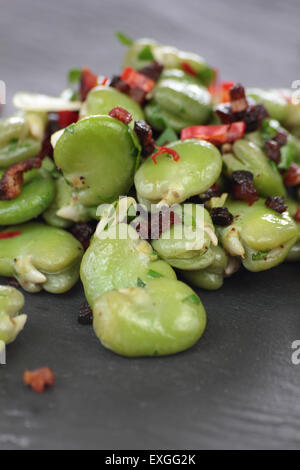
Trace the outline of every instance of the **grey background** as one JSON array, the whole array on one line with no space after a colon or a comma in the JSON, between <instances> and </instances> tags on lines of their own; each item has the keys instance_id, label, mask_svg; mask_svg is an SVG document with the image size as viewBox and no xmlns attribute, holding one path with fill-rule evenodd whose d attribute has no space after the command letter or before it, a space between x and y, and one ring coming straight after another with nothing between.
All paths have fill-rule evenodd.
<instances>
[{"instance_id":1,"label":"grey background","mask_svg":"<svg viewBox=\"0 0 300 470\"><path fill-rule=\"evenodd\" d=\"M114 449L175 448L300 448L300 368L291 364L291 342L300 337L299 284L299 264L286 264L269 272L253 274L242 271L227 282L220 292L200 292L208 313L208 327L202 340L191 351L170 358L128 360L114 355L101 347L91 328L78 325L76 316L83 297L80 285L62 297L44 294L26 295L26 312L29 316L28 324L14 345L8 348L7 356L8 364L0 368L0 449L33 448ZM0 79L7 81L8 101L15 91L22 89L56 94L65 86L66 71L72 67L87 65L100 74L111 74L118 71L124 50L113 37L113 31L120 30L134 37L146 36L200 53L221 70L223 78L239 80L246 85L279 86L289 87L292 81L300 78L299 61L300 55L299 0L255 0L250 2L213 0L208 1L178 0L125 1L69 0L2 0L0 20ZM42 396L34 394L22 384L23 370L48 365L54 369L57 379L55 387ZM8 104L4 112L11 112Z\"/></svg>"}]
</instances>

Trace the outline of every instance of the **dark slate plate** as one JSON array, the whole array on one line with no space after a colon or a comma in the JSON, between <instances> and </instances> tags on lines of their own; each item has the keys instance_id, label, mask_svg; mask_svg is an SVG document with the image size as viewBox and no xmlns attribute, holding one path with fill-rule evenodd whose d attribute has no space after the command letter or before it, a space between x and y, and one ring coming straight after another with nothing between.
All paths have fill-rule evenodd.
<instances>
[{"instance_id":1,"label":"dark slate plate","mask_svg":"<svg viewBox=\"0 0 300 470\"><path fill-rule=\"evenodd\" d=\"M55 296L44 293L26 296L26 311L30 319L23 333L7 351L7 365L0 368L0 448L107 448L134 449L153 448L298 448L300 443L300 369L291 362L291 343L300 337L299 284L299 264L285 264L269 272L253 274L242 271L229 280L219 292L199 292L208 313L208 326L202 340L192 350L174 357L130 360L119 357L102 348L90 327L80 326L77 322L78 309L84 297L79 285L65 295ZM248 85L290 86L292 81L300 78L298 65L300 52L299 5L298 0L250 2L212 0L208 2L171 0L144 2L138 1L54 0L50 2L13 0L1 11L0 28L1 79L7 82L8 99L19 89L57 93L64 84L65 71L72 67L87 64L101 73L118 72L123 50L112 37L112 31L121 30L135 37L146 35L188 49L199 51L222 70L224 79L237 79ZM57 377L56 387L39 397L22 384L23 369L51 365Z\"/></svg>"}]
</instances>

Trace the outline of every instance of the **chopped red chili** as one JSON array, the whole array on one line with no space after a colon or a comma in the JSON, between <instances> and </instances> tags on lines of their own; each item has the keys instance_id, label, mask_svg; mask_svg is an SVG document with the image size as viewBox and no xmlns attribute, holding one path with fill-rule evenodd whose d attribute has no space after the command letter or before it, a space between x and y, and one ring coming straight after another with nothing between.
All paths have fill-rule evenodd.
<instances>
[{"instance_id":1,"label":"chopped red chili","mask_svg":"<svg viewBox=\"0 0 300 470\"><path fill-rule=\"evenodd\" d=\"M225 143L232 142L243 137L245 130L246 126L244 122L235 122L235 123L224 125L193 126L186 128L181 131L181 140L183 140L191 138L195 138L201 140L205 140L214 144L215 145L221 145Z\"/></svg>"},{"instance_id":2,"label":"chopped red chili","mask_svg":"<svg viewBox=\"0 0 300 470\"><path fill-rule=\"evenodd\" d=\"M184 72L188 74L196 77L198 75L196 70L187 62L186 63L185 61L181 63L181 67Z\"/></svg>"},{"instance_id":3,"label":"chopped red chili","mask_svg":"<svg viewBox=\"0 0 300 470\"><path fill-rule=\"evenodd\" d=\"M110 116L124 123L125 124L129 124L132 120L132 116L128 111L123 108L119 106L115 106L109 113L109 117Z\"/></svg>"},{"instance_id":4,"label":"chopped red chili","mask_svg":"<svg viewBox=\"0 0 300 470\"><path fill-rule=\"evenodd\" d=\"M58 120L59 128L62 128L60 129L67 127L71 124L77 122L79 117L79 113L74 111L65 110L63 111L59 111L58 114Z\"/></svg>"},{"instance_id":5,"label":"chopped red chili","mask_svg":"<svg viewBox=\"0 0 300 470\"><path fill-rule=\"evenodd\" d=\"M151 79L141 73L137 72L136 70L131 67L127 66L128 67L125 67L120 77L127 85L132 88L136 88L146 93L150 92L153 88L155 84L154 80Z\"/></svg>"},{"instance_id":6,"label":"chopped red chili","mask_svg":"<svg viewBox=\"0 0 300 470\"><path fill-rule=\"evenodd\" d=\"M106 78L105 76L100 84L102 86L106 86L108 84L109 80L109 79L106 75Z\"/></svg>"},{"instance_id":7,"label":"chopped red chili","mask_svg":"<svg viewBox=\"0 0 300 470\"><path fill-rule=\"evenodd\" d=\"M282 213L286 211L288 207L285 203L284 198L285 197L279 196L271 196L269 197L268 197L265 203L266 206L274 210L279 213Z\"/></svg>"},{"instance_id":8,"label":"chopped red chili","mask_svg":"<svg viewBox=\"0 0 300 470\"><path fill-rule=\"evenodd\" d=\"M6 169L0 181L0 200L9 200L13 199L18 196L21 192L22 187L24 182L24 178L23 173L32 169L39 168L41 167L42 161L39 157L35 157L24 161L16 163Z\"/></svg>"},{"instance_id":9,"label":"chopped red chili","mask_svg":"<svg viewBox=\"0 0 300 470\"><path fill-rule=\"evenodd\" d=\"M180 155L173 149L171 149L167 147L161 146L163 147L155 147L158 149L157 151L153 156L152 154L152 159L155 165L157 163L156 159L158 155L163 154L168 154L172 156L174 161L176 162L180 159Z\"/></svg>"},{"instance_id":10,"label":"chopped red chili","mask_svg":"<svg viewBox=\"0 0 300 470\"><path fill-rule=\"evenodd\" d=\"M91 89L97 86L98 82L98 77L96 74L92 73L90 69L88 67L84 67L82 70L81 76L80 91L81 101L85 101L86 98Z\"/></svg>"},{"instance_id":11,"label":"chopped red chili","mask_svg":"<svg viewBox=\"0 0 300 470\"><path fill-rule=\"evenodd\" d=\"M300 166L295 163L292 163L289 168L285 176L284 180L284 184L287 186L295 186L300 185Z\"/></svg>"},{"instance_id":12,"label":"chopped red chili","mask_svg":"<svg viewBox=\"0 0 300 470\"><path fill-rule=\"evenodd\" d=\"M226 103L230 102L230 97L229 90L235 85L235 81L224 81L219 83L213 84L208 88L208 90L213 97L214 99L214 103Z\"/></svg>"},{"instance_id":13,"label":"chopped red chili","mask_svg":"<svg viewBox=\"0 0 300 470\"><path fill-rule=\"evenodd\" d=\"M232 191L234 199L243 200L247 201L251 205L259 199L257 191L253 183L253 174L248 171L241 170L239 171L234 171L232 174Z\"/></svg>"},{"instance_id":14,"label":"chopped red chili","mask_svg":"<svg viewBox=\"0 0 300 470\"><path fill-rule=\"evenodd\" d=\"M35 392L39 393L43 393L46 387L46 386L50 387L54 385L55 377L53 371L48 367L42 367L44 368L37 369L33 371L26 370L23 377L25 384L30 386Z\"/></svg>"},{"instance_id":15,"label":"chopped red chili","mask_svg":"<svg viewBox=\"0 0 300 470\"><path fill-rule=\"evenodd\" d=\"M0 240L3 239L8 239L13 238L20 235L23 232L21 231L12 231L10 232L0 232Z\"/></svg>"}]
</instances>

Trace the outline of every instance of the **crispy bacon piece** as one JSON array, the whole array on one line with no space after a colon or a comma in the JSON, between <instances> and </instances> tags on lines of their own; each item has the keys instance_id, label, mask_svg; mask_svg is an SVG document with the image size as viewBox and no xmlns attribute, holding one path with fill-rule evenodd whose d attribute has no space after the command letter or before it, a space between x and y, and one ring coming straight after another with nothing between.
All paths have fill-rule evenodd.
<instances>
[{"instance_id":1,"label":"crispy bacon piece","mask_svg":"<svg viewBox=\"0 0 300 470\"><path fill-rule=\"evenodd\" d=\"M13 199L18 196L21 192L22 186L24 182L24 178L23 173L32 169L41 167L42 160L38 156L25 161L16 163L6 169L0 181L0 200L9 200Z\"/></svg>"},{"instance_id":2,"label":"crispy bacon piece","mask_svg":"<svg viewBox=\"0 0 300 470\"><path fill-rule=\"evenodd\" d=\"M280 146L278 142L274 140L270 140L265 143L265 148L268 159L269 158L275 162L277 165L280 161L281 155L280 149Z\"/></svg>"},{"instance_id":3,"label":"crispy bacon piece","mask_svg":"<svg viewBox=\"0 0 300 470\"><path fill-rule=\"evenodd\" d=\"M39 393L43 393L46 387L46 386L51 387L54 385L55 377L53 371L48 367L42 367L44 368L37 369L33 371L26 370L23 377L25 384L31 387L35 392Z\"/></svg>"},{"instance_id":4,"label":"crispy bacon piece","mask_svg":"<svg viewBox=\"0 0 300 470\"><path fill-rule=\"evenodd\" d=\"M80 96L82 101L85 101L86 97L90 90L96 86L97 86L98 82L98 77L96 74L92 73L90 69L88 67L84 67L82 70L81 76L80 89Z\"/></svg>"},{"instance_id":5,"label":"crispy bacon piece","mask_svg":"<svg viewBox=\"0 0 300 470\"><path fill-rule=\"evenodd\" d=\"M284 184L287 186L295 186L300 185L300 167L296 163L292 163L285 176L284 180Z\"/></svg>"},{"instance_id":6,"label":"crispy bacon piece","mask_svg":"<svg viewBox=\"0 0 300 470\"><path fill-rule=\"evenodd\" d=\"M125 124L129 124L132 120L132 116L128 111L123 108L119 106L115 106L109 113L109 117L110 116L124 123Z\"/></svg>"},{"instance_id":7,"label":"crispy bacon piece","mask_svg":"<svg viewBox=\"0 0 300 470\"><path fill-rule=\"evenodd\" d=\"M216 225L222 226L226 226L230 225L233 221L234 217L233 216L226 207L216 207L212 209L210 214L213 222Z\"/></svg>"},{"instance_id":8,"label":"crispy bacon piece","mask_svg":"<svg viewBox=\"0 0 300 470\"><path fill-rule=\"evenodd\" d=\"M70 229L70 231L73 235L83 246L86 250L88 248L90 244L90 240L95 231L96 225L94 222L90 222L86 223L82 222L81 222L74 224Z\"/></svg>"},{"instance_id":9,"label":"crispy bacon piece","mask_svg":"<svg viewBox=\"0 0 300 470\"><path fill-rule=\"evenodd\" d=\"M233 86L233 87L229 89L229 94L231 106L231 109L233 113L238 113L242 111L245 111L248 107L248 102L246 96L244 87L240 84L238 83Z\"/></svg>"},{"instance_id":10,"label":"crispy bacon piece","mask_svg":"<svg viewBox=\"0 0 300 470\"><path fill-rule=\"evenodd\" d=\"M144 121L142 120L136 120L134 126L134 131L135 131L137 135L142 148L142 157L146 157L150 155L155 151L156 145L154 140L152 136L153 135L151 126Z\"/></svg>"},{"instance_id":11,"label":"crispy bacon piece","mask_svg":"<svg viewBox=\"0 0 300 470\"><path fill-rule=\"evenodd\" d=\"M253 180L253 174L248 171L241 170L239 171L234 171L232 174L232 191L234 199L243 200L247 201L251 205L259 199L256 188L254 187Z\"/></svg>"},{"instance_id":12,"label":"crispy bacon piece","mask_svg":"<svg viewBox=\"0 0 300 470\"><path fill-rule=\"evenodd\" d=\"M212 197L217 197L221 196L222 193L219 187L218 183L216 183L208 189L205 193L201 193L199 196L200 199L202 203L208 202Z\"/></svg>"},{"instance_id":13,"label":"crispy bacon piece","mask_svg":"<svg viewBox=\"0 0 300 470\"><path fill-rule=\"evenodd\" d=\"M164 67L159 62L155 61L154 62L138 71L141 73L151 79L155 82L159 81L157 80L159 79Z\"/></svg>"},{"instance_id":14,"label":"crispy bacon piece","mask_svg":"<svg viewBox=\"0 0 300 470\"><path fill-rule=\"evenodd\" d=\"M297 208L296 215L295 213L294 219L299 222L300 222L300 205L298 205Z\"/></svg>"},{"instance_id":15,"label":"crispy bacon piece","mask_svg":"<svg viewBox=\"0 0 300 470\"><path fill-rule=\"evenodd\" d=\"M86 301L81 304L78 317L78 323L80 323L82 325L91 325L93 322L93 314L92 310L89 305L87 301Z\"/></svg>"},{"instance_id":16,"label":"crispy bacon piece","mask_svg":"<svg viewBox=\"0 0 300 470\"><path fill-rule=\"evenodd\" d=\"M268 207L274 210L279 213L282 213L286 211L288 207L285 203L284 198L285 197L279 196L272 196L268 197L265 203L267 207Z\"/></svg>"},{"instance_id":17,"label":"crispy bacon piece","mask_svg":"<svg viewBox=\"0 0 300 470\"><path fill-rule=\"evenodd\" d=\"M167 207L163 207L159 213L153 214L149 214L146 218L141 220L136 226L136 230L140 235L141 239L159 239L162 234L166 231L169 230L172 225L181 223L182 219L173 211Z\"/></svg>"}]
</instances>

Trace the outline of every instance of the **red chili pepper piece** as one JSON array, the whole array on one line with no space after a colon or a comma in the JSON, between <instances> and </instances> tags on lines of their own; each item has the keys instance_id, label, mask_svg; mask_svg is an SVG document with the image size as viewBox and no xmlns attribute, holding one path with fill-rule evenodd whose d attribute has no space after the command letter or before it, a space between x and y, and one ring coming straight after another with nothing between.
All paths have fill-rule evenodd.
<instances>
[{"instance_id":1,"label":"red chili pepper piece","mask_svg":"<svg viewBox=\"0 0 300 470\"><path fill-rule=\"evenodd\" d=\"M0 232L0 240L3 239L8 239L13 238L21 234L23 232L21 231L12 231L10 232Z\"/></svg>"},{"instance_id":2,"label":"red chili pepper piece","mask_svg":"<svg viewBox=\"0 0 300 470\"><path fill-rule=\"evenodd\" d=\"M91 89L98 85L98 77L96 74L92 73L90 69L88 67L84 67L82 70L81 77L80 92L81 100L83 101L86 99L87 95Z\"/></svg>"},{"instance_id":3,"label":"red chili pepper piece","mask_svg":"<svg viewBox=\"0 0 300 470\"><path fill-rule=\"evenodd\" d=\"M297 164L293 163L292 163L289 168L284 179L284 184L287 186L296 186L300 184L300 168Z\"/></svg>"},{"instance_id":4,"label":"red chili pepper piece","mask_svg":"<svg viewBox=\"0 0 300 470\"><path fill-rule=\"evenodd\" d=\"M195 69L187 62L182 62L181 65L182 70L188 74L196 77L198 75Z\"/></svg>"},{"instance_id":5,"label":"red chili pepper piece","mask_svg":"<svg viewBox=\"0 0 300 470\"><path fill-rule=\"evenodd\" d=\"M78 121L79 113L74 111L65 110L63 111L59 111L58 114L58 120L59 126L61 129L69 126L69 125Z\"/></svg>"},{"instance_id":6,"label":"red chili pepper piece","mask_svg":"<svg viewBox=\"0 0 300 470\"><path fill-rule=\"evenodd\" d=\"M172 159L176 162L180 159L180 155L174 150L167 147L155 147L158 149L156 153L153 156L152 154L152 159L155 165L157 163L156 159L158 155L163 154L169 154L174 158Z\"/></svg>"},{"instance_id":7,"label":"red chili pepper piece","mask_svg":"<svg viewBox=\"0 0 300 470\"><path fill-rule=\"evenodd\" d=\"M202 126L193 126L186 128L181 131L181 140L183 140L191 138L195 138L201 140L205 140L210 142L216 145L220 145L225 143L229 143L241 138L244 134L246 126L244 122L236 122L231 124L211 126L212 125Z\"/></svg>"},{"instance_id":8,"label":"red chili pepper piece","mask_svg":"<svg viewBox=\"0 0 300 470\"><path fill-rule=\"evenodd\" d=\"M132 120L132 116L128 111L123 108L119 106L116 107L115 107L109 112L109 116L110 116L126 124L129 124Z\"/></svg>"},{"instance_id":9,"label":"red chili pepper piece","mask_svg":"<svg viewBox=\"0 0 300 470\"><path fill-rule=\"evenodd\" d=\"M295 213L294 219L299 222L300 222L300 205L298 205L297 208L296 215Z\"/></svg>"},{"instance_id":10,"label":"red chili pepper piece","mask_svg":"<svg viewBox=\"0 0 300 470\"><path fill-rule=\"evenodd\" d=\"M124 82L132 88L136 88L145 92L146 93L150 92L153 88L155 86L155 82L151 79L140 73L131 67L127 66L128 67L125 67L120 77Z\"/></svg>"},{"instance_id":11,"label":"red chili pepper piece","mask_svg":"<svg viewBox=\"0 0 300 470\"><path fill-rule=\"evenodd\" d=\"M29 385L35 392L40 393L44 392L46 386L50 387L53 386L55 378L52 370L48 367L44 367L33 371L26 370L23 377L25 384Z\"/></svg>"},{"instance_id":12,"label":"red chili pepper piece","mask_svg":"<svg viewBox=\"0 0 300 470\"><path fill-rule=\"evenodd\" d=\"M226 103L230 102L230 97L229 90L234 86L236 82L232 81L223 81L223 82L211 84L208 90L213 97L215 103Z\"/></svg>"},{"instance_id":13,"label":"red chili pepper piece","mask_svg":"<svg viewBox=\"0 0 300 470\"><path fill-rule=\"evenodd\" d=\"M106 78L105 76L100 84L102 86L106 86L109 80L109 79L106 75Z\"/></svg>"}]
</instances>

